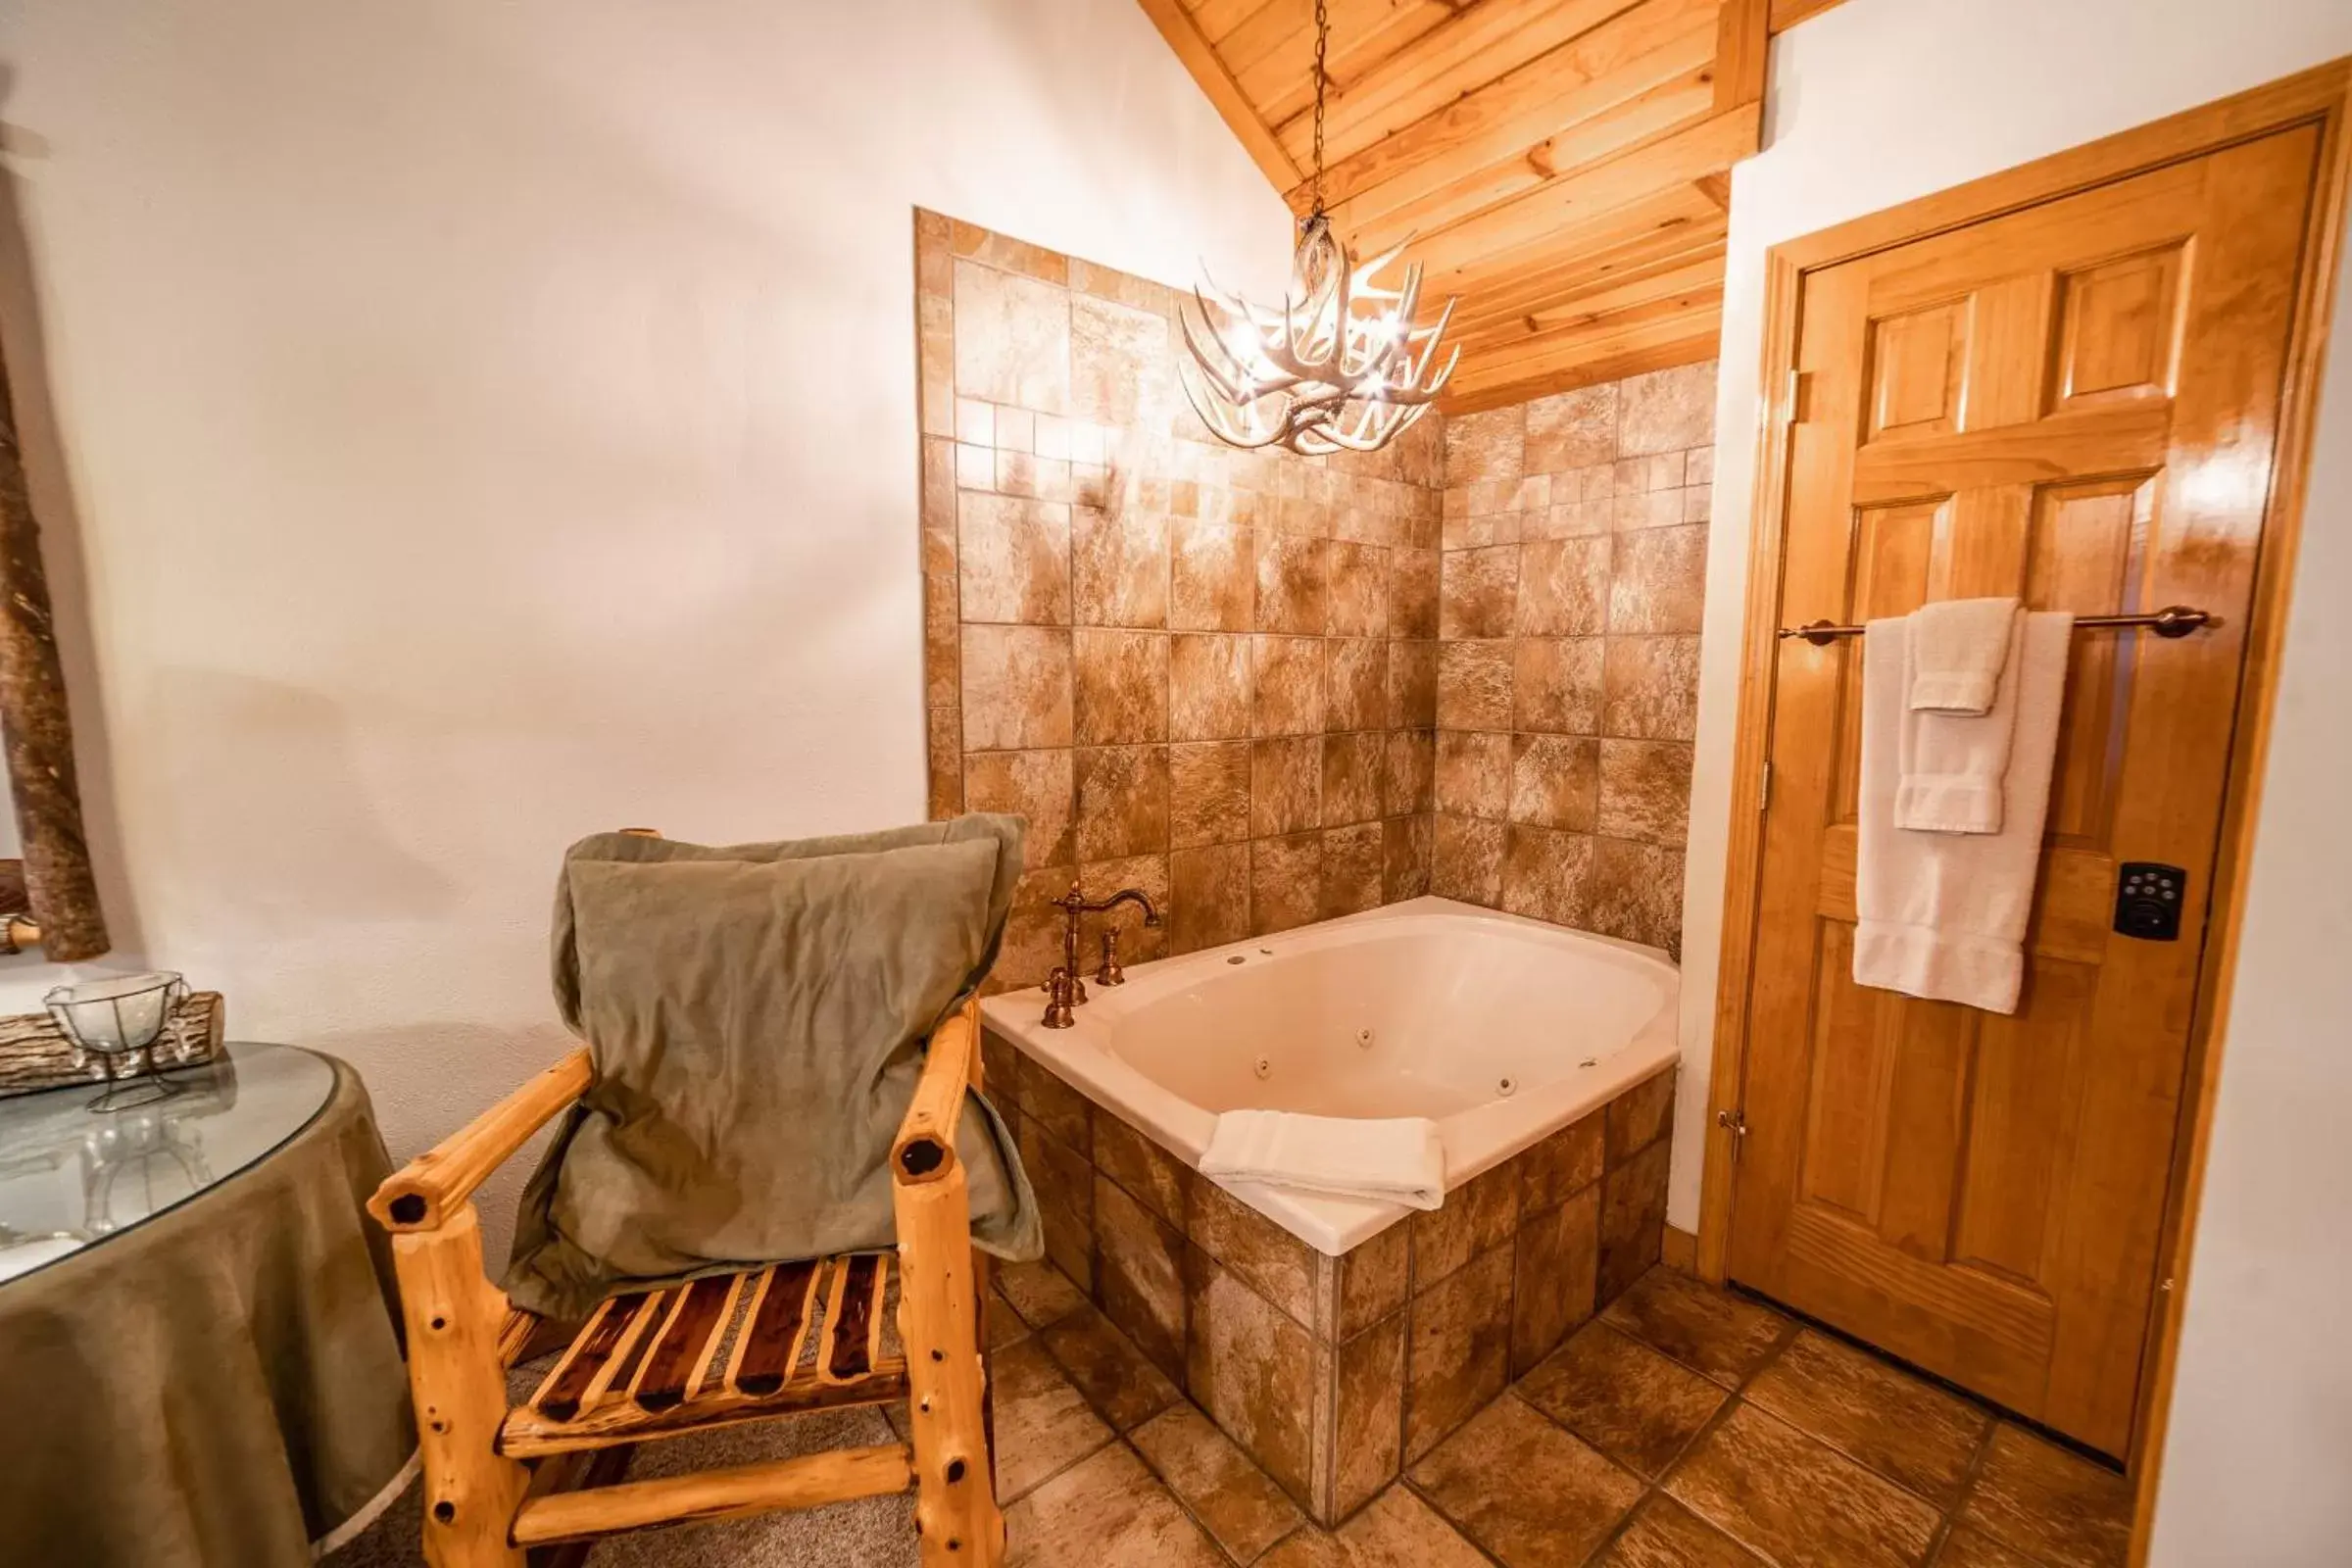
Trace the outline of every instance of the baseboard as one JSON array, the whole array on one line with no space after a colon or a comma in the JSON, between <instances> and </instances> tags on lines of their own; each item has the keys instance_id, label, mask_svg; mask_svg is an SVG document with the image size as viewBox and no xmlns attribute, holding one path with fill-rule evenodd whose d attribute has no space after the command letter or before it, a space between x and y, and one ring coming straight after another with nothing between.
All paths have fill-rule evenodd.
<instances>
[{"instance_id":1,"label":"baseboard","mask_svg":"<svg viewBox=\"0 0 2352 1568\"><path fill-rule=\"evenodd\" d=\"M1693 1233L1668 1225L1664 1230L1661 1246L1660 1260L1664 1265L1686 1273L1695 1273L1698 1241Z\"/></svg>"}]
</instances>

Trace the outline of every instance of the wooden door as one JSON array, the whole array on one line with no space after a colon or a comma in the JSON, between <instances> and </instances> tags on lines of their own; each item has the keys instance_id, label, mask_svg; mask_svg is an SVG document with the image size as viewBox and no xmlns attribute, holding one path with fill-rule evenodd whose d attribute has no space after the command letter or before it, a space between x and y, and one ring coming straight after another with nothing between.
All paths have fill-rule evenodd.
<instances>
[{"instance_id":1,"label":"wooden door","mask_svg":"<svg viewBox=\"0 0 2352 1568\"><path fill-rule=\"evenodd\" d=\"M1807 274L1800 301L1781 624L1864 621L1944 598L2020 593L2032 607L2118 614L2180 603L2216 612L2221 624L2175 641L2140 631L2077 631L2022 1003L2013 1017L1859 987L1850 978L1862 642L1778 644L1730 1275L2108 1453L2128 1451L2142 1359L2296 281L2320 133L2304 126ZM2154 943L2110 931L2119 866L2127 859L2187 869L2180 940Z\"/></svg>"}]
</instances>

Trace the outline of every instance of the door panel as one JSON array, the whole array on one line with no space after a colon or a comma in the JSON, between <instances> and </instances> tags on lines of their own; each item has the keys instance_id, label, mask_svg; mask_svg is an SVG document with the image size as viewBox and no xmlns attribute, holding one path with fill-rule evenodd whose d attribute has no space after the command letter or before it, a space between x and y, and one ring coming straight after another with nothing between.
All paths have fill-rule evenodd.
<instances>
[{"instance_id":1,"label":"door panel","mask_svg":"<svg viewBox=\"0 0 2352 1568\"><path fill-rule=\"evenodd\" d=\"M1963 299L1880 318L1873 322L1869 437L1941 434L1957 428L1967 359L1970 301Z\"/></svg>"},{"instance_id":2,"label":"door panel","mask_svg":"<svg viewBox=\"0 0 2352 1568\"><path fill-rule=\"evenodd\" d=\"M2146 546L2156 491L2151 474L2131 475L2043 487L2035 498L2035 520L2025 568L2028 598L2036 605L2087 614L2145 599ZM2117 728L2128 711L2135 640L2084 634L2072 649L2058 745L2058 761L2045 830L2052 845L2102 850L2109 840L2119 777L2109 763L2122 755L2125 738Z\"/></svg>"},{"instance_id":3,"label":"door panel","mask_svg":"<svg viewBox=\"0 0 2352 1568\"><path fill-rule=\"evenodd\" d=\"M1733 1276L2111 1453L2128 1448L2274 435L2292 291L2319 138L2299 128L1806 275L1797 347L1801 415L1790 429L1782 622L1869 620L1945 598L2017 593L2033 607L2102 615L2191 603L2222 618L2188 639L2090 630L2075 637L2023 999L2014 1018L1855 986L1850 976L1862 644L1783 642L1777 653L1763 858L1730 1265ZM2180 942L2145 943L2109 930L2118 862L2155 859L2188 868Z\"/></svg>"},{"instance_id":4,"label":"door panel","mask_svg":"<svg viewBox=\"0 0 2352 1568\"><path fill-rule=\"evenodd\" d=\"M2052 412L2136 398L2167 397L2173 394L2181 320L2180 283L2185 245L2173 242L2146 252L2059 273L2058 286L2063 305L2056 374L2052 378Z\"/></svg>"}]
</instances>

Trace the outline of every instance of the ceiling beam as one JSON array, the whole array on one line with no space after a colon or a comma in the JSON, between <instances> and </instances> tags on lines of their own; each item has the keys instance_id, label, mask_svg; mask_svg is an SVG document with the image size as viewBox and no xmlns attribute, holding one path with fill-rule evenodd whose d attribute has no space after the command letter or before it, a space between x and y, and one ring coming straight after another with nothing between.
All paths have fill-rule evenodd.
<instances>
[{"instance_id":1,"label":"ceiling beam","mask_svg":"<svg viewBox=\"0 0 2352 1568\"><path fill-rule=\"evenodd\" d=\"M1542 232L1523 243L1455 268L1424 273L1423 298L1434 301L1452 296L1474 305L1485 291L1512 285L1533 272L1572 265L1605 253L1644 243L1675 247L1723 237L1723 217L1702 201L1691 186L1669 187L1576 223Z\"/></svg>"},{"instance_id":2,"label":"ceiling beam","mask_svg":"<svg viewBox=\"0 0 2352 1568\"><path fill-rule=\"evenodd\" d=\"M1269 7L1275 0L1186 0L1195 26L1209 43L1220 47L1237 26Z\"/></svg>"},{"instance_id":3,"label":"ceiling beam","mask_svg":"<svg viewBox=\"0 0 2352 1568\"><path fill-rule=\"evenodd\" d=\"M1719 332L1711 330L1661 343L1619 351L1599 359L1567 363L1510 381L1450 392L1440 400L1440 411L1448 416L1517 404L1589 385L1620 380L1635 375L1700 363L1717 357Z\"/></svg>"},{"instance_id":4,"label":"ceiling beam","mask_svg":"<svg viewBox=\"0 0 2352 1568\"><path fill-rule=\"evenodd\" d=\"M1725 0L1720 9L1717 50L1716 108L1720 114L1762 101L1764 94L1768 62L1770 0Z\"/></svg>"},{"instance_id":5,"label":"ceiling beam","mask_svg":"<svg viewBox=\"0 0 2352 1568\"><path fill-rule=\"evenodd\" d=\"M1759 105L1749 105L1713 118L1607 162L1568 172L1523 195L1419 240L1412 254L1431 273L1458 269L1630 203L1669 186L1689 192L1692 181L1705 174L1720 172L1755 151L1760 127ZM1376 252L1405 237L1407 231L1377 223L1357 228L1351 237L1362 250Z\"/></svg>"},{"instance_id":6,"label":"ceiling beam","mask_svg":"<svg viewBox=\"0 0 2352 1568\"><path fill-rule=\"evenodd\" d=\"M1326 96L1326 146L1331 157L1344 157L1363 149L1506 74L1513 67L1593 28L1634 6L1640 0L1492 0L1455 11L1448 19L1355 78L1337 74ZM1311 71L1303 99L1287 118L1274 120L1276 131L1296 162L1307 164L1312 132Z\"/></svg>"},{"instance_id":7,"label":"ceiling beam","mask_svg":"<svg viewBox=\"0 0 2352 1568\"><path fill-rule=\"evenodd\" d=\"M1710 289L1720 292L1724 273L1720 253L1710 253L1695 260L1675 259L1671 265L1656 268L1610 286L1560 299L1542 308L1455 329L1465 349L1481 352L1597 322L1633 309L1681 296L1686 298Z\"/></svg>"},{"instance_id":8,"label":"ceiling beam","mask_svg":"<svg viewBox=\"0 0 2352 1568\"><path fill-rule=\"evenodd\" d=\"M1769 28L1775 35L1838 4L1841 0L1770 0Z\"/></svg>"},{"instance_id":9,"label":"ceiling beam","mask_svg":"<svg viewBox=\"0 0 2352 1568\"><path fill-rule=\"evenodd\" d=\"M1333 216L1345 234L1390 234L1389 244L1406 235L1430 235L1536 190L1556 179L1598 167L1705 121L1711 113L1712 87L1705 68L1699 67L1591 118L1575 127L1501 162L1483 167L1418 198L1377 211L1371 204L1387 199L1393 187L1384 187L1344 205Z\"/></svg>"},{"instance_id":10,"label":"ceiling beam","mask_svg":"<svg viewBox=\"0 0 2352 1568\"><path fill-rule=\"evenodd\" d=\"M1228 125L1278 191L1287 190L1300 179L1300 171L1254 111L1179 0L1139 0L1140 4Z\"/></svg>"},{"instance_id":11,"label":"ceiling beam","mask_svg":"<svg viewBox=\"0 0 2352 1568\"><path fill-rule=\"evenodd\" d=\"M1269 127L1278 127L1312 102L1314 39L1311 0L1280 0L1235 33L1231 47L1222 51L1236 77ZM1445 0L1330 0L1330 41L1325 67L1334 83L1356 79L1452 18L1456 7ZM1525 4L1525 0L1488 0L1492 3Z\"/></svg>"},{"instance_id":12,"label":"ceiling beam","mask_svg":"<svg viewBox=\"0 0 2352 1568\"><path fill-rule=\"evenodd\" d=\"M1470 368L1470 385L1520 378L1532 367L1560 364L1564 360L1592 358L1631 344L1674 340L1699 332L1720 321L1724 286L1720 281L1506 343L1488 343L1477 352L1474 366L1466 343L1464 365Z\"/></svg>"},{"instance_id":13,"label":"ceiling beam","mask_svg":"<svg viewBox=\"0 0 2352 1568\"><path fill-rule=\"evenodd\" d=\"M1563 167L1593 156L1588 152L1563 158L1552 142L1579 134L1590 121L1689 74L1711 73L1716 37L1714 0L1646 0L1624 13L1329 167L1326 182L1329 203L1360 221L1398 208L1492 166L1528 158ZM1303 190L1292 192L1295 207L1303 199Z\"/></svg>"},{"instance_id":14,"label":"ceiling beam","mask_svg":"<svg viewBox=\"0 0 2352 1568\"><path fill-rule=\"evenodd\" d=\"M1634 239L1531 269L1485 287L1461 302L1454 318L1455 329L1473 334L1491 328L1498 321L1512 319L1620 284L1686 266L1704 265L1720 269L1726 252L1723 226L1692 223L1666 230L1641 234Z\"/></svg>"}]
</instances>

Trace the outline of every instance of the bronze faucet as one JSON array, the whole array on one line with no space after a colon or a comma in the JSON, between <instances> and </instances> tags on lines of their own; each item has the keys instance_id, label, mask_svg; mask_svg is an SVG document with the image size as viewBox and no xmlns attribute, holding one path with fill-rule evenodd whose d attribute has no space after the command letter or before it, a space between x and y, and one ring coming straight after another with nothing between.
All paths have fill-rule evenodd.
<instances>
[{"instance_id":1,"label":"bronze faucet","mask_svg":"<svg viewBox=\"0 0 2352 1568\"><path fill-rule=\"evenodd\" d=\"M1125 975L1117 956L1118 929L1115 924L1106 922L1101 931L1102 958L1095 976L1098 985L1116 986L1125 984ZM1120 891L1102 903L1087 906L1097 912L1107 912L1123 903L1132 902L1143 910L1143 926L1155 929L1162 923L1155 907L1141 890L1130 888Z\"/></svg>"},{"instance_id":2,"label":"bronze faucet","mask_svg":"<svg viewBox=\"0 0 2352 1568\"><path fill-rule=\"evenodd\" d=\"M1147 895L1137 888L1123 889L1101 902L1089 903L1076 883L1064 896L1050 903L1065 912L1064 961L1052 972L1046 985L1049 1001L1042 1022L1048 1028L1067 1028L1074 1023L1073 1007L1088 1001L1085 983L1078 973L1082 914L1108 912L1124 903L1133 903L1143 910L1143 923L1148 929L1160 926L1160 916ZM1113 986L1125 983L1125 975L1116 956L1116 927L1107 926L1102 931L1102 956L1095 976L1098 984Z\"/></svg>"}]
</instances>

